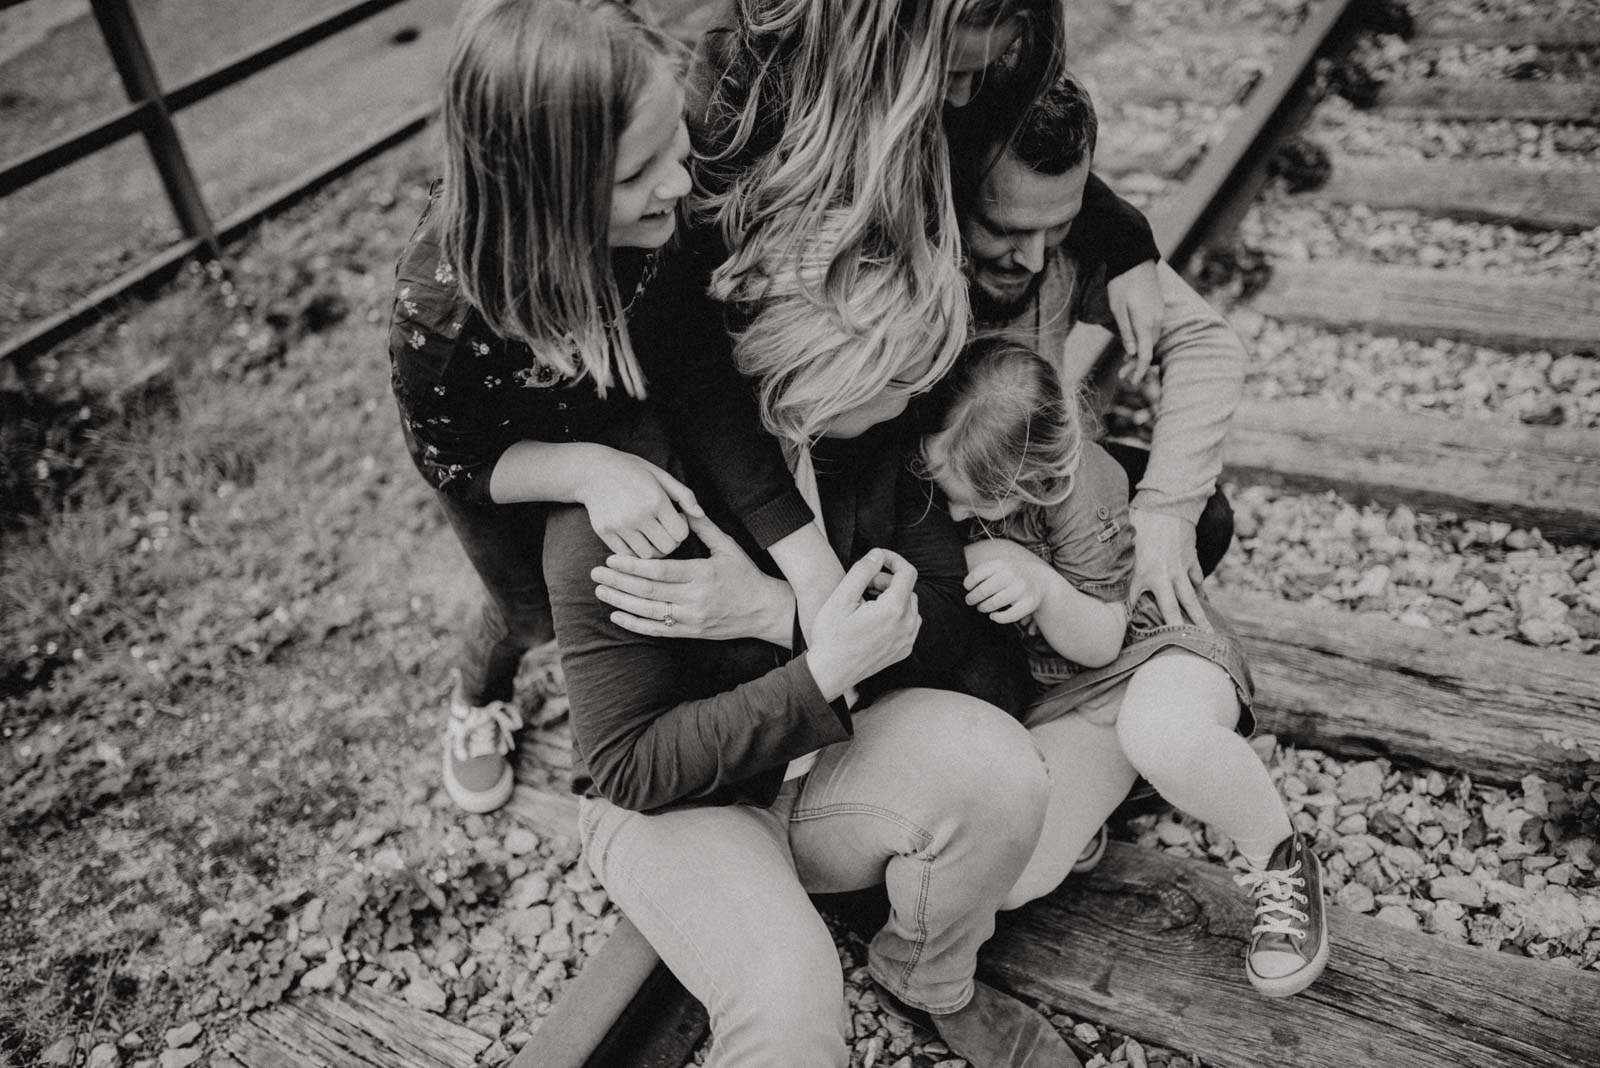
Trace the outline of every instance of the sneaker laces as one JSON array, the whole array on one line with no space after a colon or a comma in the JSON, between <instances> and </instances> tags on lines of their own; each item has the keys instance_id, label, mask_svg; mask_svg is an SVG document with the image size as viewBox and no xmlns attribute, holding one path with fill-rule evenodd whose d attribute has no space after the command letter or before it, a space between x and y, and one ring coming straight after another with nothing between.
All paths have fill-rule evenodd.
<instances>
[{"instance_id":1,"label":"sneaker laces","mask_svg":"<svg viewBox=\"0 0 1600 1068\"><path fill-rule=\"evenodd\" d=\"M1305 939L1306 933L1301 925L1309 923L1309 915L1295 905L1308 905L1308 896L1296 889L1306 887L1306 878L1301 874L1301 861L1296 861L1292 868L1251 870L1234 877L1236 883L1250 892L1255 899L1255 915L1257 922L1251 932L1253 936L1267 934L1291 936L1298 941Z\"/></svg>"},{"instance_id":2,"label":"sneaker laces","mask_svg":"<svg viewBox=\"0 0 1600 1068\"><path fill-rule=\"evenodd\" d=\"M475 706L456 705L452 707L448 730L452 755L460 763L482 756L508 753L513 746L513 734L523 726L521 715L510 701L495 701Z\"/></svg>"}]
</instances>

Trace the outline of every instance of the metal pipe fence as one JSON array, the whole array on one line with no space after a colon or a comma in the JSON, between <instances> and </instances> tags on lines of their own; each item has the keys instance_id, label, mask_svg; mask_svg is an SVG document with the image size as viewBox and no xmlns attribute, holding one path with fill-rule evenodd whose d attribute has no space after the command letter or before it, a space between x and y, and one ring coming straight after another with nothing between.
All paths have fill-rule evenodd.
<instances>
[{"instance_id":1,"label":"metal pipe fence","mask_svg":"<svg viewBox=\"0 0 1600 1068\"><path fill-rule=\"evenodd\" d=\"M108 314L127 296L170 278L191 258L220 258L223 247L261 221L422 129L435 110L432 104L419 108L346 150L336 158L297 176L217 223L206 204L172 115L398 4L404 0L357 0L230 58L168 90L164 91L129 0L91 0L92 11L130 102L124 108L17 159L0 164L0 198L136 133L142 135L184 238L95 290L62 312L26 329L21 335L0 343L0 360L23 360L46 350ZM0 0L1 11L29 0Z\"/></svg>"}]
</instances>

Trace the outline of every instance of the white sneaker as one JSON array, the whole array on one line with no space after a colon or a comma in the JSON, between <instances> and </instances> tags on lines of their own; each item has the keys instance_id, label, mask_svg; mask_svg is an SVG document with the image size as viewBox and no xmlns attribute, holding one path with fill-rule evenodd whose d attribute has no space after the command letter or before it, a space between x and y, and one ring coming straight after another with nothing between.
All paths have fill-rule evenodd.
<instances>
[{"instance_id":1,"label":"white sneaker","mask_svg":"<svg viewBox=\"0 0 1600 1068\"><path fill-rule=\"evenodd\" d=\"M447 793L456 804L467 812L482 814L498 809L508 801L514 789L514 773L508 756L514 744L514 733L523 726L520 714L511 702L498 701L476 706L466 704L458 671L454 680L444 735L443 777Z\"/></svg>"}]
</instances>

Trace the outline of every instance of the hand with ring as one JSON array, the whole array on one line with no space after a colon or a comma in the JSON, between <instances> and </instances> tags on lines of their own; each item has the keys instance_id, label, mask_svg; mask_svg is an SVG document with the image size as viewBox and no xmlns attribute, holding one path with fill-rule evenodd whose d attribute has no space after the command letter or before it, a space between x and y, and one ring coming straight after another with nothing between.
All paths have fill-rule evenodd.
<instances>
[{"instance_id":1,"label":"hand with ring","mask_svg":"<svg viewBox=\"0 0 1600 1068\"><path fill-rule=\"evenodd\" d=\"M704 559L644 559L616 554L591 571L598 599L614 608L610 620L627 631L646 636L718 640L756 638L787 647L792 641L794 598L787 584L758 570L743 550L708 518L689 515L688 526L711 553Z\"/></svg>"}]
</instances>

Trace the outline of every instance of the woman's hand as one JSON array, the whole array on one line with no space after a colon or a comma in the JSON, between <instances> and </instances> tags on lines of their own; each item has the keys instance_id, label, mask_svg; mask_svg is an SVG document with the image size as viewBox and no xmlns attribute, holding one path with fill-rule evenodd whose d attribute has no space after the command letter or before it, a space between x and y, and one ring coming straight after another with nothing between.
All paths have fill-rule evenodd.
<instances>
[{"instance_id":1,"label":"woman's hand","mask_svg":"<svg viewBox=\"0 0 1600 1068\"><path fill-rule=\"evenodd\" d=\"M814 622L814 639L805 657L821 692L830 701L844 694L848 689L910 655L922 623L914 590L918 571L901 555L885 549L873 549L846 572L845 578L823 604ZM862 600L869 587L880 590L872 601ZM887 584L878 578L885 569L888 573Z\"/></svg>"},{"instance_id":2,"label":"woman's hand","mask_svg":"<svg viewBox=\"0 0 1600 1068\"><path fill-rule=\"evenodd\" d=\"M1033 615L1039 608L1045 594L1045 563L1028 550L1006 539L985 539L966 546L966 555L969 571L963 582L967 592L965 599L967 604L990 616L994 623L1014 623Z\"/></svg>"},{"instance_id":3,"label":"woman's hand","mask_svg":"<svg viewBox=\"0 0 1600 1068\"><path fill-rule=\"evenodd\" d=\"M599 454L603 457L577 497L586 509L592 528L614 554L650 560L670 554L686 539L690 531L683 515L704 516L691 490L654 464L626 452L608 448Z\"/></svg>"},{"instance_id":4,"label":"woman's hand","mask_svg":"<svg viewBox=\"0 0 1600 1068\"><path fill-rule=\"evenodd\" d=\"M618 609L609 618L624 629L647 636L710 639L758 638L787 648L791 643L795 601L786 584L759 571L742 549L707 517L690 514L687 525L711 553L708 558L691 560L643 559L617 554L591 571L598 599Z\"/></svg>"},{"instance_id":5,"label":"woman's hand","mask_svg":"<svg viewBox=\"0 0 1600 1068\"><path fill-rule=\"evenodd\" d=\"M1158 260L1148 260L1111 279L1107 285L1107 296L1125 353L1135 356L1133 364L1126 364L1118 374L1124 384L1131 386L1141 381L1150 368L1164 313L1164 298L1159 279Z\"/></svg>"}]
</instances>

